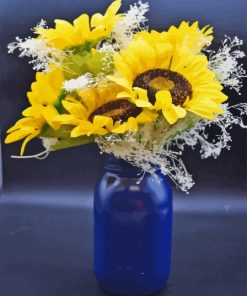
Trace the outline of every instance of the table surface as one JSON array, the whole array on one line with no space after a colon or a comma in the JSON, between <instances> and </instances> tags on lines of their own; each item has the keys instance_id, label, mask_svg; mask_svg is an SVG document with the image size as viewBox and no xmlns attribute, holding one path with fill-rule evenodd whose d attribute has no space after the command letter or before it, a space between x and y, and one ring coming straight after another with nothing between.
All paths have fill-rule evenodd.
<instances>
[{"instance_id":1,"label":"table surface","mask_svg":"<svg viewBox=\"0 0 247 296\"><path fill-rule=\"evenodd\" d=\"M20 193L13 192L0 196L0 295L7 296L93 296L106 295L98 287L95 281L92 270L92 192L82 194L78 192L47 192L39 192ZM164 296L168 295L173 296L187 295L194 296L247 296L247 233L246 229L247 221L247 206L246 199L232 198L219 198L211 201L189 197L175 198L174 207L173 248L172 268L170 277L166 288L156 295Z\"/></svg>"}]
</instances>

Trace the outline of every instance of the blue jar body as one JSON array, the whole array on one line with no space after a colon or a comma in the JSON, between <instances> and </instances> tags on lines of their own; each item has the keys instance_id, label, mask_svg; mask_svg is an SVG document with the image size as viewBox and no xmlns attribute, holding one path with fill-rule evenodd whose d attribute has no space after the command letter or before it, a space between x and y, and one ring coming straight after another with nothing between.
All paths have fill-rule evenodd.
<instances>
[{"instance_id":1,"label":"blue jar body","mask_svg":"<svg viewBox=\"0 0 247 296\"><path fill-rule=\"evenodd\" d=\"M155 176L146 173L139 184L137 182L140 177L138 169L132 166L125 161L116 159L112 156L108 156L104 173L97 185L95 190L94 209L94 270L97 282L102 289L110 293L120 295L147 295L158 291L164 287L169 276L171 256L172 224L172 194L170 185L166 177L158 170Z\"/></svg>"}]
</instances>

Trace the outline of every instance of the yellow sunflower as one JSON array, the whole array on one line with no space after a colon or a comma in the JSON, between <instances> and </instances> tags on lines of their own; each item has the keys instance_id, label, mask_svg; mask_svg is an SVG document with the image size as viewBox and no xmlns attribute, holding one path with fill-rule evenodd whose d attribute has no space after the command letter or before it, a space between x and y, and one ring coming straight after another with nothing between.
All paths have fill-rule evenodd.
<instances>
[{"instance_id":1,"label":"yellow sunflower","mask_svg":"<svg viewBox=\"0 0 247 296\"><path fill-rule=\"evenodd\" d=\"M162 43L163 42L170 42L173 46L178 47L185 46L189 48L192 53L196 54L200 52L202 48L211 43L213 39L212 32L213 34L213 28L209 26L206 26L201 29L199 27L198 22L194 22L191 26L188 22L183 21L179 26L180 27L171 26L168 31L164 31L160 33L154 30L150 33L146 31L143 31L139 33L135 34L135 39L142 38L150 45L158 42Z\"/></svg>"},{"instance_id":2,"label":"yellow sunflower","mask_svg":"<svg viewBox=\"0 0 247 296\"><path fill-rule=\"evenodd\" d=\"M32 84L31 88L31 92L28 92L27 95L31 106L24 110L22 113L24 117L16 122L7 132L8 134L5 140L5 143L11 143L25 138L21 147L21 155L23 155L26 145L30 140L36 137L41 133L43 126L47 123L55 130L59 129L59 124L53 122L53 118L58 114L57 109L53 106L60 95L63 81L63 75L62 71L57 68L54 71L46 73L36 73L36 81Z\"/></svg>"},{"instance_id":3,"label":"yellow sunflower","mask_svg":"<svg viewBox=\"0 0 247 296\"><path fill-rule=\"evenodd\" d=\"M174 48L173 43L161 42L159 37L157 41L153 40L152 44L146 40L145 35L131 42L128 48L115 55L114 60L116 72L113 76L109 76L110 80L125 88L125 91L120 92L116 97L128 97L136 106L153 110L161 110L168 123L173 124L180 118L184 117L187 110L205 118L213 120L215 113L221 114L223 111L220 104L228 98L221 92L222 86L216 81L214 73L208 69L208 62L206 56L202 55L195 55L185 46Z\"/></svg>"},{"instance_id":4,"label":"yellow sunflower","mask_svg":"<svg viewBox=\"0 0 247 296\"><path fill-rule=\"evenodd\" d=\"M74 20L72 24L64 20L59 19L55 20L55 29L50 29L38 27L35 29L35 33L39 35L38 38L41 38L47 41L47 43L53 47L61 50L77 46L82 45L87 42L94 41L109 35L112 29L115 24L122 16L117 13L121 5L121 0L115 0L108 8L105 15L98 13L94 14L90 20L88 14L83 14Z\"/></svg>"},{"instance_id":5,"label":"yellow sunflower","mask_svg":"<svg viewBox=\"0 0 247 296\"><path fill-rule=\"evenodd\" d=\"M142 111L142 107L141 109L129 101L128 98L116 98L117 93L119 93L122 88L113 84L106 85L108 86L98 88L94 88L81 92L78 97L67 96L65 100L63 100L63 107L67 110L68 114L64 114L56 116L55 121L61 124L74 125L74 127L71 132L71 137L78 137L84 135L90 136L91 135L105 135L111 132L120 134L129 131L133 132L137 130L139 124L149 123L155 120L157 116L154 112L147 110Z\"/></svg>"}]
</instances>

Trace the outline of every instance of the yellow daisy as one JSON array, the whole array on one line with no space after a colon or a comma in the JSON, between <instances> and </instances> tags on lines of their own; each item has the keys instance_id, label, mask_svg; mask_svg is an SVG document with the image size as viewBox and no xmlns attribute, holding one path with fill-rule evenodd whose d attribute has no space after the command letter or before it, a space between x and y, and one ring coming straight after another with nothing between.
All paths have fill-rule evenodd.
<instances>
[{"instance_id":1,"label":"yellow daisy","mask_svg":"<svg viewBox=\"0 0 247 296\"><path fill-rule=\"evenodd\" d=\"M171 43L165 42L161 42L159 37L156 43L154 39L151 45L144 36L131 42L128 48L115 55L114 60L116 72L113 76L109 76L110 80L125 88L125 91L120 92L118 96L129 97L136 106L146 108L153 110L162 110L163 115L170 124L174 123L180 118L184 117L187 110L207 119L214 119L214 113L223 114L220 104L228 98L221 92L222 86L216 81L214 73L208 69L208 62L206 56L202 55L195 55L186 47L179 47L175 48ZM167 110L170 110L169 116Z\"/></svg>"},{"instance_id":2,"label":"yellow daisy","mask_svg":"<svg viewBox=\"0 0 247 296\"><path fill-rule=\"evenodd\" d=\"M36 73L36 81L32 84L31 88L31 92L28 92L27 95L31 106L26 109L22 112L23 118L17 121L15 125L10 128L7 132L8 134L5 140L5 143L11 143L25 138L21 147L21 155L23 155L26 146L29 141L34 138L38 136L42 131L43 126L47 123L55 130L59 129L59 124L53 122L53 118L58 114L58 112L54 105L55 105L58 98L60 94L63 81L63 76L62 71L57 68L54 71L46 73Z\"/></svg>"},{"instance_id":3,"label":"yellow daisy","mask_svg":"<svg viewBox=\"0 0 247 296\"><path fill-rule=\"evenodd\" d=\"M79 94L79 98L77 97L68 96L63 102L63 107L67 110L68 114L64 114L56 116L55 121L61 124L74 125L74 127L71 132L71 137L78 137L84 135L90 136L91 135L105 135L111 132L120 134L129 131L133 132L138 130L138 125L154 121L157 117L155 113L148 110L142 111L142 108L137 107L126 98L116 98L116 94L119 93L122 88L112 84L103 87L90 89Z\"/></svg>"},{"instance_id":4,"label":"yellow daisy","mask_svg":"<svg viewBox=\"0 0 247 296\"><path fill-rule=\"evenodd\" d=\"M53 29L42 28L40 27L36 28L35 33L39 35L38 38L41 38L47 41L47 43L53 47L61 50L82 45L87 42L94 41L109 35L112 29L115 24L122 16L117 13L121 5L121 0L115 0L109 7L104 15L98 13L94 14L90 20L88 14L83 14L81 15L73 21L73 24L64 20L59 19L55 20L55 28Z\"/></svg>"},{"instance_id":5,"label":"yellow daisy","mask_svg":"<svg viewBox=\"0 0 247 296\"><path fill-rule=\"evenodd\" d=\"M171 43L174 47L178 47L185 46L189 48L192 53L196 54L200 52L202 48L211 43L213 39L212 32L213 34L213 28L209 26L206 26L199 30L198 22L194 22L191 26L188 22L183 21L178 28L174 26L171 26L168 31L164 31L160 33L154 30L150 33L146 31L143 31L135 35L135 39L142 38L152 46L153 43L161 42L167 42Z\"/></svg>"}]
</instances>

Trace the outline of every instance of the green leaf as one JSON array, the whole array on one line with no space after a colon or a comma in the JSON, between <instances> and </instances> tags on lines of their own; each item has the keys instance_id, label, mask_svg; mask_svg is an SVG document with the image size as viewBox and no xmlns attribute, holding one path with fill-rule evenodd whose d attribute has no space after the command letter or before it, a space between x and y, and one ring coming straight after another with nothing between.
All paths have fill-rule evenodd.
<instances>
[{"instance_id":1,"label":"green leaf","mask_svg":"<svg viewBox=\"0 0 247 296\"><path fill-rule=\"evenodd\" d=\"M190 112L187 112L187 114L185 118L179 120L167 130L166 134L166 138L167 140L171 140L175 139L175 137L190 129L194 127L197 122L200 118L196 115Z\"/></svg>"},{"instance_id":2,"label":"green leaf","mask_svg":"<svg viewBox=\"0 0 247 296\"><path fill-rule=\"evenodd\" d=\"M64 109L62 105L62 100L65 99L66 95L67 95L66 91L62 89L58 97L54 103L55 104L53 104L55 108L56 108L59 113L65 113L63 112L64 110Z\"/></svg>"},{"instance_id":3,"label":"green leaf","mask_svg":"<svg viewBox=\"0 0 247 296\"><path fill-rule=\"evenodd\" d=\"M50 127L49 125L45 125L40 135L41 137L54 138L66 138L70 137L71 130L73 129L73 126L69 125L62 125L59 130L55 130Z\"/></svg>"},{"instance_id":4,"label":"green leaf","mask_svg":"<svg viewBox=\"0 0 247 296\"><path fill-rule=\"evenodd\" d=\"M85 67L87 68L87 72L90 72L93 76L97 76L102 70L103 64L103 59L105 56L105 54L103 53L96 53L96 54L92 56L92 55L88 57L87 58L85 61Z\"/></svg>"},{"instance_id":5,"label":"green leaf","mask_svg":"<svg viewBox=\"0 0 247 296\"><path fill-rule=\"evenodd\" d=\"M69 56L67 58L64 62L65 73L65 77L67 80L76 78L84 74L90 72L93 76L97 76L102 70L104 61L105 53L102 53L98 52L94 54L90 53L79 54L72 54ZM110 73L105 73L108 74Z\"/></svg>"},{"instance_id":6,"label":"green leaf","mask_svg":"<svg viewBox=\"0 0 247 296\"><path fill-rule=\"evenodd\" d=\"M42 134L41 132L40 137L51 138L57 138L57 143L53 146L51 148L52 151L64 149L81 145L87 144L93 142L94 142L94 136L82 136L74 138L70 137L71 130L75 127L73 126L67 125L61 126L61 128L57 131L46 125L43 129Z\"/></svg>"},{"instance_id":7,"label":"green leaf","mask_svg":"<svg viewBox=\"0 0 247 296\"><path fill-rule=\"evenodd\" d=\"M60 150L65 149L82 145L88 144L94 142L94 137L92 136L80 136L82 137L72 138L60 138L57 143L53 146L51 148L52 151Z\"/></svg>"},{"instance_id":8,"label":"green leaf","mask_svg":"<svg viewBox=\"0 0 247 296\"><path fill-rule=\"evenodd\" d=\"M75 46L71 48L67 49L70 50L71 50L75 53L83 53L84 51L89 52L90 52L92 48L94 45L94 43L92 42L87 42L81 45Z\"/></svg>"}]
</instances>

